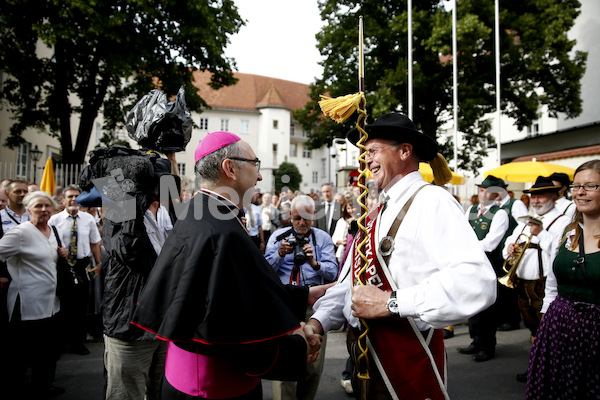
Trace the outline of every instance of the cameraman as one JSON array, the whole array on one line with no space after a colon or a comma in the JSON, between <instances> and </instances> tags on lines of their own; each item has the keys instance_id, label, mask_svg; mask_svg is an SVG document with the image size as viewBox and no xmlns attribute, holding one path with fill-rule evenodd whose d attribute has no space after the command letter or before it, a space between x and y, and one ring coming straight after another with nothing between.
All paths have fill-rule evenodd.
<instances>
[{"instance_id":1,"label":"cameraman","mask_svg":"<svg viewBox=\"0 0 600 400\"><path fill-rule=\"evenodd\" d=\"M313 199L305 195L295 196L291 204L291 213L292 227L284 227L273 232L269 240L265 253L266 260L277 273L283 283L304 286L318 285L336 280L338 269L333 243L329 234L322 230L312 227L315 211L315 204ZM274 398L283 400L295 398L299 400L315 398L323 366L326 342L324 337L319 356L314 364L308 365L304 381L294 382L284 382L274 381L273 386ZM310 306L307 310L306 321L313 314Z\"/></svg>"},{"instance_id":2,"label":"cameraman","mask_svg":"<svg viewBox=\"0 0 600 400\"><path fill-rule=\"evenodd\" d=\"M315 204L313 199L306 195L296 196L292 202L291 210L292 228L287 227L276 230L270 237L265 254L265 258L278 274L283 284L292 284L302 286L309 286L318 285L335 280L337 276L337 265L334 248L331 238L326 232L312 227L315 210ZM304 253L305 259L301 260Z\"/></svg>"}]
</instances>

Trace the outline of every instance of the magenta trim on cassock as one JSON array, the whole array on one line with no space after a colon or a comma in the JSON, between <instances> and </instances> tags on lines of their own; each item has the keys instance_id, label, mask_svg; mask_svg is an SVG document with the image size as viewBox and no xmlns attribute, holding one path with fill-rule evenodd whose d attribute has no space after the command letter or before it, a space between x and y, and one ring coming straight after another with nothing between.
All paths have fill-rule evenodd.
<instances>
[{"instance_id":1,"label":"magenta trim on cassock","mask_svg":"<svg viewBox=\"0 0 600 400\"><path fill-rule=\"evenodd\" d=\"M230 360L226 358L202 355L184 350L169 341L168 345L165 366L165 376L168 382L177 390L191 396L199 396L212 399L220 399L237 397L249 392L260 383L260 378L248 376L236 365Z\"/></svg>"},{"instance_id":2,"label":"magenta trim on cassock","mask_svg":"<svg viewBox=\"0 0 600 400\"><path fill-rule=\"evenodd\" d=\"M241 140L240 137L230 132L222 131L217 131L219 132L208 133L207 136L200 141L195 151L195 162L207 155L212 153L218 150L231 144Z\"/></svg>"}]
</instances>

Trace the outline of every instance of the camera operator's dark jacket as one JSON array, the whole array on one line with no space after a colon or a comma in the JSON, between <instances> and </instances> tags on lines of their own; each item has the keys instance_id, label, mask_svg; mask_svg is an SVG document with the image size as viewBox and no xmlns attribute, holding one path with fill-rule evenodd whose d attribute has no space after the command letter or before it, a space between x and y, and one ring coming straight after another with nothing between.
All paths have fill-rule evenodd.
<instances>
[{"instance_id":1,"label":"camera operator's dark jacket","mask_svg":"<svg viewBox=\"0 0 600 400\"><path fill-rule=\"evenodd\" d=\"M79 186L86 192L90 192L95 185L94 181L101 178L111 177L114 171L119 171L119 179L132 181L134 185L126 186L119 184L96 187L104 197L116 202L129 198L135 198L135 218L123 221L112 221L108 212L103 222L102 241L108 255L106 264L102 267L107 269L104 284L105 288L102 308L103 326L104 333L108 336L124 340L153 340L154 336L130 323L141 293L156 260L157 256L148 236L144 223L144 214L158 193L160 177L170 172L170 162L162 158L155 152L130 149L119 146L95 149L90 159L90 164L81 172ZM102 199L98 198L99 203L94 205L102 206Z\"/></svg>"}]
</instances>

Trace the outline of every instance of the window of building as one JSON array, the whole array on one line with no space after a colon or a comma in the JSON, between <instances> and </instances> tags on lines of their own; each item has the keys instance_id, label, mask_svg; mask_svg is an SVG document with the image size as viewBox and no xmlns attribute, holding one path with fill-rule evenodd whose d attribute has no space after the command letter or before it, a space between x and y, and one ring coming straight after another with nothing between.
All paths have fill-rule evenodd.
<instances>
[{"instance_id":1,"label":"window of building","mask_svg":"<svg viewBox=\"0 0 600 400\"><path fill-rule=\"evenodd\" d=\"M229 120L227 119L221 119L220 122L220 130L223 131L229 131Z\"/></svg>"},{"instance_id":2,"label":"window of building","mask_svg":"<svg viewBox=\"0 0 600 400\"><path fill-rule=\"evenodd\" d=\"M527 127L527 136L529 137L534 136L539 134L539 123L533 123L533 124Z\"/></svg>"},{"instance_id":3,"label":"window of building","mask_svg":"<svg viewBox=\"0 0 600 400\"><path fill-rule=\"evenodd\" d=\"M303 158L311 158L311 150L307 147L309 146L304 145L303 148Z\"/></svg>"},{"instance_id":4,"label":"window of building","mask_svg":"<svg viewBox=\"0 0 600 400\"><path fill-rule=\"evenodd\" d=\"M94 143L97 147L100 142L100 140L102 137L102 126L100 122L96 122L95 125L95 141Z\"/></svg>"},{"instance_id":5,"label":"window of building","mask_svg":"<svg viewBox=\"0 0 600 400\"><path fill-rule=\"evenodd\" d=\"M184 163L177 163L177 166L180 177L183 176L185 176L186 172L186 164Z\"/></svg>"},{"instance_id":6,"label":"window of building","mask_svg":"<svg viewBox=\"0 0 600 400\"><path fill-rule=\"evenodd\" d=\"M290 146L290 157L297 157L297 144L293 143L291 143Z\"/></svg>"},{"instance_id":7,"label":"window of building","mask_svg":"<svg viewBox=\"0 0 600 400\"><path fill-rule=\"evenodd\" d=\"M321 174L323 177L327 176L327 163L325 158L322 158L321 163Z\"/></svg>"},{"instance_id":8,"label":"window of building","mask_svg":"<svg viewBox=\"0 0 600 400\"><path fill-rule=\"evenodd\" d=\"M208 130L208 118L200 118L199 121L199 129L202 130Z\"/></svg>"},{"instance_id":9,"label":"window of building","mask_svg":"<svg viewBox=\"0 0 600 400\"><path fill-rule=\"evenodd\" d=\"M318 173L317 171L313 171L312 176L312 183L318 183Z\"/></svg>"},{"instance_id":10,"label":"window of building","mask_svg":"<svg viewBox=\"0 0 600 400\"><path fill-rule=\"evenodd\" d=\"M295 126L292 122L292 124L290 124L290 136L294 136L295 132Z\"/></svg>"},{"instance_id":11,"label":"window of building","mask_svg":"<svg viewBox=\"0 0 600 400\"><path fill-rule=\"evenodd\" d=\"M278 129L278 120L273 120L273 127L274 129Z\"/></svg>"},{"instance_id":12,"label":"window of building","mask_svg":"<svg viewBox=\"0 0 600 400\"><path fill-rule=\"evenodd\" d=\"M241 120L240 127L240 133L243 134L247 134L249 133L249 129L250 121L248 120Z\"/></svg>"},{"instance_id":13,"label":"window of building","mask_svg":"<svg viewBox=\"0 0 600 400\"><path fill-rule=\"evenodd\" d=\"M22 179L26 180L30 178L28 176L29 172L29 152L31 148L31 143L22 143L19 147L17 151L16 176L17 179Z\"/></svg>"}]
</instances>

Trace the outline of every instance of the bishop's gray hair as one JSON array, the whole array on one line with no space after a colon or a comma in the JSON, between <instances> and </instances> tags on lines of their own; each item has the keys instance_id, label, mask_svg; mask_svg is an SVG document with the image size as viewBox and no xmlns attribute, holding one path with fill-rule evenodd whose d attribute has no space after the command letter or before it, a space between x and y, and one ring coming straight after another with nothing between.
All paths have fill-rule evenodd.
<instances>
[{"instance_id":1,"label":"bishop's gray hair","mask_svg":"<svg viewBox=\"0 0 600 400\"><path fill-rule=\"evenodd\" d=\"M195 165L195 172L198 177L200 177L201 181L214 186L220 179L221 175L221 164L223 160L233 157L240 157L242 151L240 147L241 140L231 144L213 152L197 161ZM240 162L233 160L237 163L240 164Z\"/></svg>"}]
</instances>

